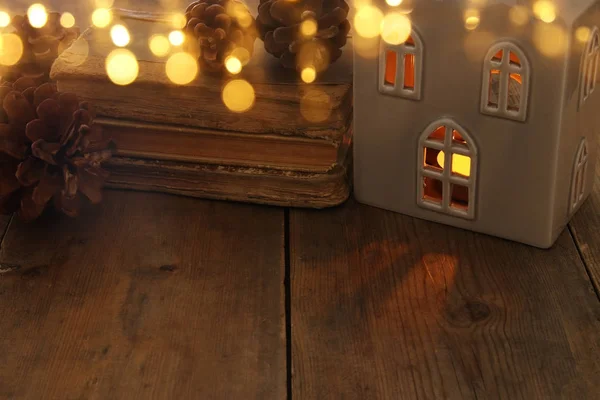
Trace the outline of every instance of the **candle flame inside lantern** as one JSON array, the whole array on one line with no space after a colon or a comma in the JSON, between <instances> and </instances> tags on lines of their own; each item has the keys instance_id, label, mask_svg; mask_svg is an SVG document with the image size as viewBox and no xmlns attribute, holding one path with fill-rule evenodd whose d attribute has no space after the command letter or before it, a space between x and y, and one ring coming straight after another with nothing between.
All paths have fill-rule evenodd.
<instances>
[{"instance_id":1,"label":"candle flame inside lantern","mask_svg":"<svg viewBox=\"0 0 600 400\"><path fill-rule=\"evenodd\" d=\"M470 157L458 154L452 154L452 172L468 177L470 176L471 168L471 159ZM437 161L440 167L444 169L445 163L445 153L442 151L440 151L437 157Z\"/></svg>"}]
</instances>

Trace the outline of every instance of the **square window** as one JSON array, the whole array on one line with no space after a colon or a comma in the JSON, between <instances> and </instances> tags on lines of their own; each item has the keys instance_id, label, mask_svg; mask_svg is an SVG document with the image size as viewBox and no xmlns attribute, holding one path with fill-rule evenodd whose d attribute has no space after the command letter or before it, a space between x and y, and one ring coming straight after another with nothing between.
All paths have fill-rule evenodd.
<instances>
[{"instance_id":1,"label":"square window","mask_svg":"<svg viewBox=\"0 0 600 400\"><path fill-rule=\"evenodd\" d=\"M423 200L432 202L438 204L442 204L443 192L443 186L440 180L428 177L423 177Z\"/></svg>"},{"instance_id":2,"label":"square window","mask_svg":"<svg viewBox=\"0 0 600 400\"><path fill-rule=\"evenodd\" d=\"M451 196L450 207L454 209L464 211L468 211L469 205L469 188L465 186L453 184L451 186Z\"/></svg>"},{"instance_id":3,"label":"square window","mask_svg":"<svg viewBox=\"0 0 600 400\"><path fill-rule=\"evenodd\" d=\"M443 154L440 150L424 147L424 166L433 168L439 171L443 171L444 166L443 161ZM440 155L441 153L442 161L440 165Z\"/></svg>"},{"instance_id":4,"label":"square window","mask_svg":"<svg viewBox=\"0 0 600 400\"><path fill-rule=\"evenodd\" d=\"M452 154L452 174L466 177L470 177L471 171L471 159L470 157L458 154Z\"/></svg>"}]
</instances>

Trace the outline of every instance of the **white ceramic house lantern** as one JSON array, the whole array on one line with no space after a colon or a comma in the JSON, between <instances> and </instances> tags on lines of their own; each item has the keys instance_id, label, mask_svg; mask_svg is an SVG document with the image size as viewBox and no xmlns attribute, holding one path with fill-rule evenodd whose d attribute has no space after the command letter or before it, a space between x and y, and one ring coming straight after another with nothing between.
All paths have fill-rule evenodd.
<instances>
[{"instance_id":1,"label":"white ceramic house lantern","mask_svg":"<svg viewBox=\"0 0 600 400\"><path fill-rule=\"evenodd\" d=\"M591 191L597 150L595 138L600 128L600 89L596 90L600 55L600 1L592 0L508 1L424 0L402 1L394 8L383 0L373 3L386 14L397 11L406 13L411 21L410 36L397 45L378 37L378 57L367 57L355 51L354 108L355 195L360 202L421 218L493 235L545 248L550 247ZM472 3L481 4L480 9L470 9Z\"/></svg>"}]
</instances>

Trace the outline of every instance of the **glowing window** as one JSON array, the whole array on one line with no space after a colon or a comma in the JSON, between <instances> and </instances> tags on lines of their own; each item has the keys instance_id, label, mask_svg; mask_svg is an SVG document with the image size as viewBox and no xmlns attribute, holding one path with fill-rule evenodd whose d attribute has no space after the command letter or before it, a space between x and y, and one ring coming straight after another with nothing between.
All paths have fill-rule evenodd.
<instances>
[{"instance_id":1,"label":"glowing window","mask_svg":"<svg viewBox=\"0 0 600 400\"><path fill-rule=\"evenodd\" d=\"M422 42L417 34L413 30L412 34L404 43L397 45L388 44L382 40L379 61L379 90L381 93L415 100L421 100L423 49Z\"/></svg>"},{"instance_id":2,"label":"glowing window","mask_svg":"<svg viewBox=\"0 0 600 400\"><path fill-rule=\"evenodd\" d=\"M475 190L477 167L477 153L475 145L466 131L452 120L448 119L443 119L430 125L421 136L419 142L418 178L417 203L422 207L468 219L473 219L475 214Z\"/></svg>"},{"instance_id":3,"label":"glowing window","mask_svg":"<svg viewBox=\"0 0 600 400\"><path fill-rule=\"evenodd\" d=\"M575 212L585 198L585 187L588 165L588 160L589 156L588 153L587 140L583 137L576 154L573 172L570 203L571 207L571 212Z\"/></svg>"},{"instance_id":4,"label":"glowing window","mask_svg":"<svg viewBox=\"0 0 600 400\"><path fill-rule=\"evenodd\" d=\"M492 47L486 56L484 67L481 100L481 113L519 121L525 121L527 114L530 74L529 64L524 54L516 45L508 42L503 42Z\"/></svg>"},{"instance_id":5,"label":"glowing window","mask_svg":"<svg viewBox=\"0 0 600 400\"><path fill-rule=\"evenodd\" d=\"M594 92L596 86L600 54L600 44L598 28L597 27L593 29L583 54L581 70L580 75L581 75L580 82L580 106L582 106L590 95Z\"/></svg>"}]
</instances>

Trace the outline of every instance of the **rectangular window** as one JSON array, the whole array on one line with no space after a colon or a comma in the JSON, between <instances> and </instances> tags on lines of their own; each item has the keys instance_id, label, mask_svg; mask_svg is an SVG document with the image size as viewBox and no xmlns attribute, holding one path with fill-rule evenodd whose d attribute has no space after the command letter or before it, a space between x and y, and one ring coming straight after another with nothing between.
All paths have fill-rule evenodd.
<instances>
[{"instance_id":1,"label":"rectangular window","mask_svg":"<svg viewBox=\"0 0 600 400\"><path fill-rule=\"evenodd\" d=\"M395 86L396 82L397 60L397 53L393 51L387 51L386 56L386 65L384 83L387 86Z\"/></svg>"},{"instance_id":2,"label":"rectangular window","mask_svg":"<svg viewBox=\"0 0 600 400\"><path fill-rule=\"evenodd\" d=\"M415 54L406 54L404 57L404 88L410 90L414 90L415 84Z\"/></svg>"},{"instance_id":3,"label":"rectangular window","mask_svg":"<svg viewBox=\"0 0 600 400\"><path fill-rule=\"evenodd\" d=\"M508 110L517 112L520 110L521 102L521 98L522 78L520 74L516 73L511 73L509 77L509 84L507 96L507 106Z\"/></svg>"},{"instance_id":4,"label":"rectangular window","mask_svg":"<svg viewBox=\"0 0 600 400\"><path fill-rule=\"evenodd\" d=\"M423 177L423 200L429 201L440 204L442 203L443 193L443 186L440 180L428 177Z\"/></svg>"},{"instance_id":5,"label":"rectangular window","mask_svg":"<svg viewBox=\"0 0 600 400\"><path fill-rule=\"evenodd\" d=\"M467 211L469 207L469 188L465 186L460 185L452 184L451 192L452 194L451 198L450 207L459 210L463 211Z\"/></svg>"},{"instance_id":6,"label":"rectangular window","mask_svg":"<svg viewBox=\"0 0 600 400\"><path fill-rule=\"evenodd\" d=\"M500 70L493 69L490 71L489 82L489 86L488 105L489 107L498 108L499 104L500 86Z\"/></svg>"}]
</instances>

